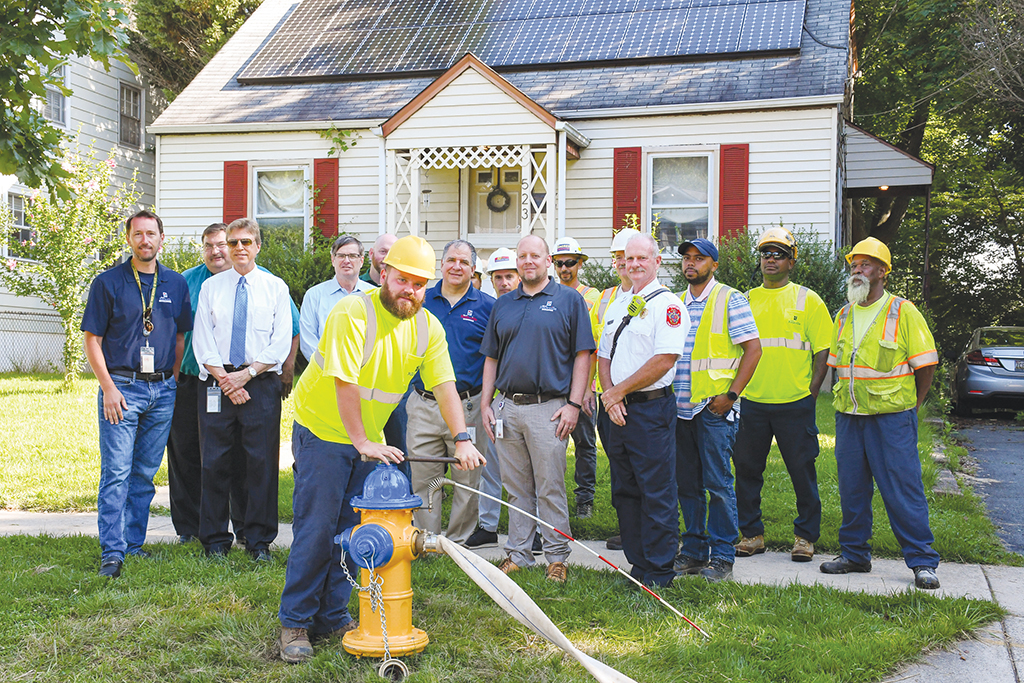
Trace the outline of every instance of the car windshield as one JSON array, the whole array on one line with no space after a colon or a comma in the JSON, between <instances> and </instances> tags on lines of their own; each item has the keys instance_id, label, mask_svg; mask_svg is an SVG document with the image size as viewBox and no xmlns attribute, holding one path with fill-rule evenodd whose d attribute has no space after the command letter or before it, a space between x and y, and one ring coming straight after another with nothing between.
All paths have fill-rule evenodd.
<instances>
[{"instance_id":1,"label":"car windshield","mask_svg":"<svg viewBox=\"0 0 1024 683\"><path fill-rule=\"evenodd\" d=\"M985 347L1003 346L1008 347L1024 347L1024 327L1017 328L995 329L982 331L979 341L979 347Z\"/></svg>"}]
</instances>

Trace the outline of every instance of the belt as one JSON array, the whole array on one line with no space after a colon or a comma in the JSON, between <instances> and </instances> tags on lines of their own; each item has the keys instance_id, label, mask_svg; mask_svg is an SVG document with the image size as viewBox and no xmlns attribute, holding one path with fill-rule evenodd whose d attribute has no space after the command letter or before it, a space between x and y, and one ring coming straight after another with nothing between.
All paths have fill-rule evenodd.
<instances>
[{"instance_id":1,"label":"belt","mask_svg":"<svg viewBox=\"0 0 1024 683\"><path fill-rule=\"evenodd\" d=\"M458 395L461 400L466 400L478 394L482 391L482 387L476 387L458 394ZM435 395L432 392L418 389L414 387L414 390L422 397L426 399L436 401Z\"/></svg>"},{"instance_id":2,"label":"belt","mask_svg":"<svg viewBox=\"0 0 1024 683\"><path fill-rule=\"evenodd\" d=\"M173 371L166 371L150 373L142 373L130 371L114 370L108 370L108 374L148 382L163 381L169 378L173 377Z\"/></svg>"},{"instance_id":3,"label":"belt","mask_svg":"<svg viewBox=\"0 0 1024 683\"><path fill-rule=\"evenodd\" d=\"M671 386L667 386L662 388L646 391L635 392L625 395L624 404L634 404L641 403L669 396L673 394L673 390Z\"/></svg>"},{"instance_id":4,"label":"belt","mask_svg":"<svg viewBox=\"0 0 1024 683\"><path fill-rule=\"evenodd\" d=\"M540 404L554 399L564 397L564 394L560 392L545 392L538 394L512 393L505 394L505 397L509 399L517 405Z\"/></svg>"},{"instance_id":5,"label":"belt","mask_svg":"<svg viewBox=\"0 0 1024 683\"><path fill-rule=\"evenodd\" d=\"M242 365L238 366L230 365L223 365L225 371L230 373L239 371L248 368L248 365Z\"/></svg>"}]
</instances>

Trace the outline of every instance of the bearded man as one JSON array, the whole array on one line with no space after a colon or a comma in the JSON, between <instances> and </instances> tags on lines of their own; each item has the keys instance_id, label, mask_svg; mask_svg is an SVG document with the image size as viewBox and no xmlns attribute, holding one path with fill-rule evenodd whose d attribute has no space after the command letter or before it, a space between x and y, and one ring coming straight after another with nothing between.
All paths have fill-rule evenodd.
<instances>
[{"instance_id":1,"label":"bearded man","mask_svg":"<svg viewBox=\"0 0 1024 683\"><path fill-rule=\"evenodd\" d=\"M833 391L836 414L836 457L843 518L839 534L841 556L820 565L822 573L837 574L871 571L872 496L876 484L883 499L892 529L902 549L906 565L913 570L915 587L934 590L940 587L936 572L940 556L930 547L934 540L928 521L928 505L923 488L921 466L917 450L918 430L917 412L929 391L938 361L934 340L921 314L912 303L886 292L883 285L891 268L890 250L880 241L870 237L857 244L846 258L852 269L848 284L848 304L842 308L835 320L828 365L837 369L838 381Z\"/></svg>"}]
</instances>

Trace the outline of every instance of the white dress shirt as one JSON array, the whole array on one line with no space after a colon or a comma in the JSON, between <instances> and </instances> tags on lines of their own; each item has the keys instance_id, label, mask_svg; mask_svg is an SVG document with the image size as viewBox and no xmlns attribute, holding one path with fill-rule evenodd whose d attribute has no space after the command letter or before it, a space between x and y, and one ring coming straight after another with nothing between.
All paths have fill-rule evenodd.
<instances>
[{"instance_id":1,"label":"white dress shirt","mask_svg":"<svg viewBox=\"0 0 1024 683\"><path fill-rule=\"evenodd\" d=\"M327 317L337 302L354 291L361 292L369 292L377 288L374 284L357 279L355 290L350 291L341 286L336 277L316 285L308 290L304 296L300 311L300 349L307 360L311 360L325 328Z\"/></svg>"},{"instance_id":2,"label":"white dress shirt","mask_svg":"<svg viewBox=\"0 0 1024 683\"><path fill-rule=\"evenodd\" d=\"M282 366L291 351L292 323L288 288L282 279L254 267L245 277L248 292L246 326L246 365L257 362L269 365L271 370L280 374ZM195 317L192 342L194 354L199 365L200 379L205 380L208 376L206 365L222 367L229 364L235 297L238 282L241 275L232 267L207 279L202 285Z\"/></svg>"},{"instance_id":3,"label":"white dress shirt","mask_svg":"<svg viewBox=\"0 0 1024 683\"><path fill-rule=\"evenodd\" d=\"M603 333L599 343L598 356L602 358L611 358L610 376L613 384L619 384L640 369L655 355L668 354L681 355L685 349L685 343L690 324L687 312L679 298L667 290L647 301L644 310L630 322L619 337L614 358L610 356L614 336L623 318L628 315L628 305L634 296L645 297L663 286L655 279L637 293L620 293L609 307ZM674 364L665 374L650 385L639 390L645 391L671 386L676 373Z\"/></svg>"}]
</instances>

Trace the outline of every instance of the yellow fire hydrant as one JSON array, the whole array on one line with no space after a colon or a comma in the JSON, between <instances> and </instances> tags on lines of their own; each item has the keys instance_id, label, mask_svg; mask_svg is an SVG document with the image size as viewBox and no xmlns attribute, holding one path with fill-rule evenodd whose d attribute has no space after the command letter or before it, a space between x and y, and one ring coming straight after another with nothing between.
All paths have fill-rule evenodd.
<instances>
[{"instance_id":1,"label":"yellow fire hydrant","mask_svg":"<svg viewBox=\"0 0 1024 683\"><path fill-rule=\"evenodd\" d=\"M428 634L412 625L411 561L422 551L423 533L412 525L413 509L422 507L422 498L412 494L409 480L393 465L380 464L367 476L362 495L352 499L352 507L361 512L361 524L343 532L338 538L344 552L360 567L359 627L345 634L342 643L347 652L358 657L384 658L419 653L429 642Z\"/></svg>"}]
</instances>

